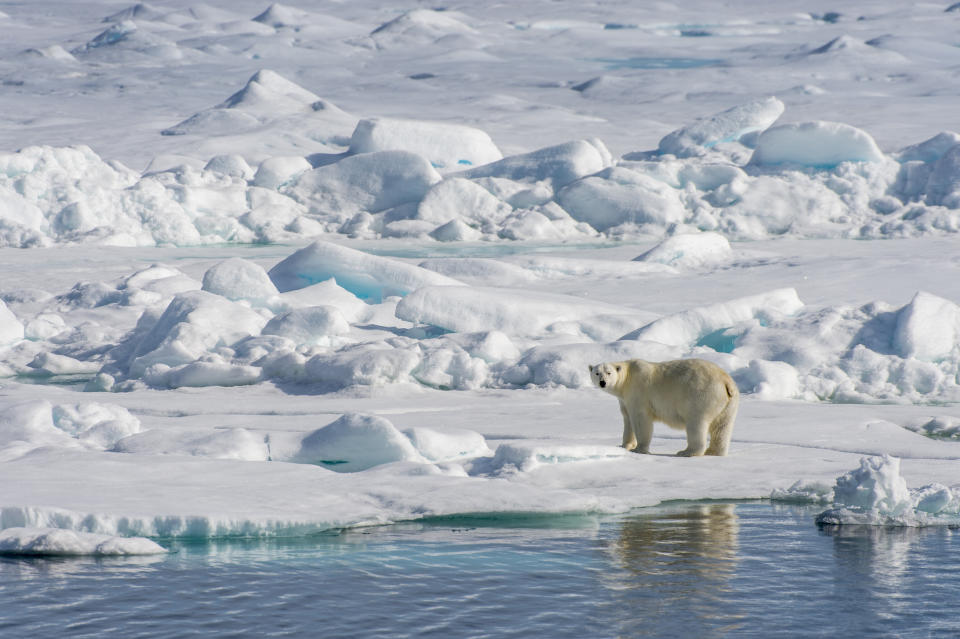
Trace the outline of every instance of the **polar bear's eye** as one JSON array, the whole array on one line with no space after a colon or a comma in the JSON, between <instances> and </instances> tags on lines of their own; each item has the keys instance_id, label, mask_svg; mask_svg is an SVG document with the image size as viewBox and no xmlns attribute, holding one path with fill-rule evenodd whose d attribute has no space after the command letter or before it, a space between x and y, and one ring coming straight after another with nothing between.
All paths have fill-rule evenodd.
<instances>
[{"instance_id":1,"label":"polar bear's eye","mask_svg":"<svg viewBox=\"0 0 960 639\"><path fill-rule=\"evenodd\" d=\"M620 372L621 368L620 366L616 366L615 369L618 372Z\"/></svg>"}]
</instances>

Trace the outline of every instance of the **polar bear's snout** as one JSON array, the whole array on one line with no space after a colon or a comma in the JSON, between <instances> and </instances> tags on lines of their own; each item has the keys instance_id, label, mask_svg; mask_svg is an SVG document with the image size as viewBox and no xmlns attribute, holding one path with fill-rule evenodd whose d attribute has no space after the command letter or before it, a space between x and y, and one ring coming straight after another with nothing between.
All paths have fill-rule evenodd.
<instances>
[{"instance_id":1,"label":"polar bear's snout","mask_svg":"<svg viewBox=\"0 0 960 639\"><path fill-rule=\"evenodd\" d=\"M602 388L603 388L606 386L606 382L601 376L597 384Z\"/></svg>"}]
</instances>

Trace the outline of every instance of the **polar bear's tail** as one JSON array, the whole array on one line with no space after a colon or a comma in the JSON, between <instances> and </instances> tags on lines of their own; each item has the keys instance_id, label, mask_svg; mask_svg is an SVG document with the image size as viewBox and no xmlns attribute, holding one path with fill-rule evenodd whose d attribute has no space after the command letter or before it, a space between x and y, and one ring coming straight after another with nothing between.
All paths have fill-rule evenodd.
<instances>
[{"instance_id":1,"label":"polar bear's tail","mask_svg":"<svg viewBox=\"0 0 960 639\"><path fill-rule=\"evenodd\" d=\"M735 419L737 415L739 404L739 390L731 378L727 377L724 381L727 394L729 398L727 403L723 410L714 418L709 427L710 443L708 448L705 452L706 455L712 455L723 456L727 454Z\"/></svg>"}]
</instances>

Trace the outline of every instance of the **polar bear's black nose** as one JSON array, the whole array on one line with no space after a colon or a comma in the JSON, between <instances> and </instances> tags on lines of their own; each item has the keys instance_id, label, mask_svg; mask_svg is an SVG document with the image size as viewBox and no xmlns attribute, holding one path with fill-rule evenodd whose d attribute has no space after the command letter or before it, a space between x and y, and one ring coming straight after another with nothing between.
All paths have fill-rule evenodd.
<instances>
[{"instance_id":1,"label":"polar bear's black nose","mask_svg":"<svg viewBox=\"0 0 960 639\"><path fill-rule=\"evenodd\" d=\"M604 380L600 380L599 382L599 386L602 388L606 386L606 381Z\"/></svg>"}]
</instances>

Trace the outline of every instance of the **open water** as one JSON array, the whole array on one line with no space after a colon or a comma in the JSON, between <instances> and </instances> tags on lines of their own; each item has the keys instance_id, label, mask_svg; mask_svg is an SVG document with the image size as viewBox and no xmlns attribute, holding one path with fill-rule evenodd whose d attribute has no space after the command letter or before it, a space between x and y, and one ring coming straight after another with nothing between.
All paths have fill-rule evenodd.
<instances>
[{"instance_id":1,"label":"open water","mask_svg":"<svg viewBox=\"0 0 960 639\"><path fill-rule=\"evenodd\" d=\"M814 508L757 503L685 503L658 507L622 518L498 519L468 518L347 531L300 540L163 542L175 552L160 557L129 559L0 558L0 638L13 639L40 637L313 637L390 638L417 637L699 637L960 637L960 531L950 529L816 528Z\"/></svg>"}]
</instances>

